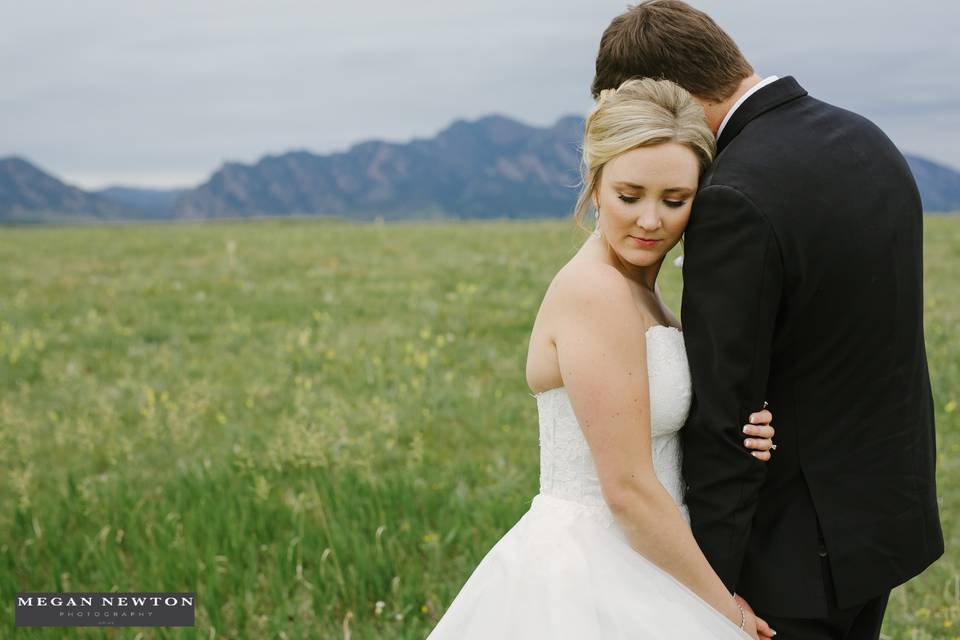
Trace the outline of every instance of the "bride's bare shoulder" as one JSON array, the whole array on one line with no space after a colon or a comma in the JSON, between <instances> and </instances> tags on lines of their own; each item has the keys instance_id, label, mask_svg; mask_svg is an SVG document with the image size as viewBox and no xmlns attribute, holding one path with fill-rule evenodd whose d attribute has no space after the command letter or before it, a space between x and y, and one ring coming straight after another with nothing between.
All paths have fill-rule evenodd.
<instances>
[{"instance_id":1,"label":"bride's bare shoulder","mask_svg":"<svg viewBox=\"0 0 960 640\"><path fill-rule=\"evenodd\" d=\"M628 279L612 265L596 261L582 260L571 260L559 270L552 280L545 296L545 304L549 298L551 306L561 309L585 310L584 305L632 304L632 290Z\"/></svg>"}]
</instances>

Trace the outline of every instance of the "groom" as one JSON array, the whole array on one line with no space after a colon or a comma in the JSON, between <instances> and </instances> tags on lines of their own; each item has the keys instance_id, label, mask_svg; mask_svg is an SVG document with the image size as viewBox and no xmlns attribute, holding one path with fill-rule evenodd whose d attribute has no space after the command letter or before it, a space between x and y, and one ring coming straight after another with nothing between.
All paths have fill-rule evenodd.
<instances>
[{"instance_id":1,"label":"groom","mask_svg":"<svg viewBox=\"0 0 960 640\"><path fill-rule=\"evenodd\" d=\"M903 157L881 130L863 117L811 97L793 77L758 77L730 37L706 15L679 0L648 0L615 18L603 34L596 62L593 96L631 77L663 77L679 83L698 99L717 138L717 159L703 177L686 232L682 317L695 398L682 435L686 499L696 540L728 588L744 598L786 640L878 637L890 590L922 571L944 553L935 486L935 432L922 322L922 210L917 188ZM778 448L768 464L743 450L741 424L767 400L774 415Z\"/></svg>"}]
</instances>

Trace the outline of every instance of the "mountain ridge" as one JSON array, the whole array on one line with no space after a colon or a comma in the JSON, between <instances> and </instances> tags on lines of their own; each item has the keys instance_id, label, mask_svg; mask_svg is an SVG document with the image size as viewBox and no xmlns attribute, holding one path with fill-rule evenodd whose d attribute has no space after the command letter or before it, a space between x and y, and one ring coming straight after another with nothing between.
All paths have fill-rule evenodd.
<instances>
[{"instance_id":1,"label":"mountain ridge","mask_svg":"<svg viewBox=\"0 0 960 640\"><path fill-rule=\"evenodd\" d=\"M64 183L19 155L0 159L0 222L38 222L69 219L190 219L299 214L333 215L354 219L491 218L556 217L570 214L577 196L583 117L568 113L546 127L531 126L497 112L474 120L456 119L432 137L395 142L374 139L357 142L344 150L321 155L302 148L263 156L251 164L226 160L202 183L189 189L143 189L126 185L88 191ZM960 172L917 155L904 154L919 186L927 212L960 210Z\"/></svg>"}]
</instances>

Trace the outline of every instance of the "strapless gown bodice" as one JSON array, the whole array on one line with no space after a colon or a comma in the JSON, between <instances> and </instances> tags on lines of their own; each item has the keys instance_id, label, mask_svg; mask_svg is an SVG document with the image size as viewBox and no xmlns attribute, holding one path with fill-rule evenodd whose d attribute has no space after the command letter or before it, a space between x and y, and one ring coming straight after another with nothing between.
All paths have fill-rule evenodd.
<instances>
[{"instance_id":1,"label":"strapless gown bodice","mask_svg":"<svg viewBox=\"0 0 960 640\"><path fill-rule=\"evenodd\" d=\"M649 328L646 335L651 423L652 458L656 476L689 521L689 517L683 502L679 432L688 415L691 399L691 381L682 334L677 328L657 325ZM540 494L575 502L592 509L608 523L612 520L602 494L597 472L588 444L578 423L565 387L558 387L534 395L538 404L540 455Z\"/></svg>"}]
</instances>

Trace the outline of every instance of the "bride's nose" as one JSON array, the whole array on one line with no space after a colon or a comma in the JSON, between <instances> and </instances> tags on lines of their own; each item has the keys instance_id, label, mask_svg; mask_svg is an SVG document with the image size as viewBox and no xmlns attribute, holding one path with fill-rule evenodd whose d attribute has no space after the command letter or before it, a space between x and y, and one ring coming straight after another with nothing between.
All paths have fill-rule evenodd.
<instances>
[{"instance_id":1,"label":"bride's nose","mask_svg":"<svg viewBox=\"0 0 960 640\"><path fill-rule=\"evenodd\" d=\"M662 222L654 204L650 203L642 207L636 221L638 226L648 231L654 231L660 228Z\"/></svg>"}]
</instances>

